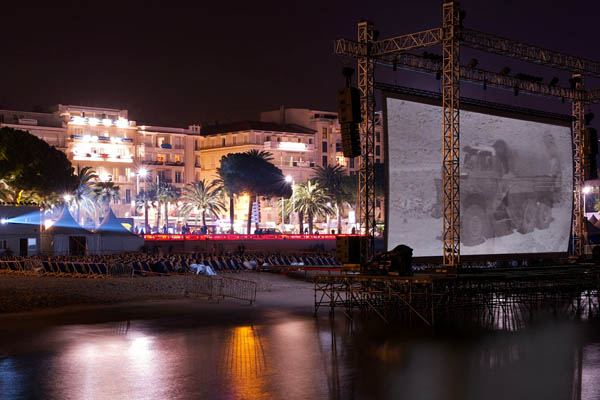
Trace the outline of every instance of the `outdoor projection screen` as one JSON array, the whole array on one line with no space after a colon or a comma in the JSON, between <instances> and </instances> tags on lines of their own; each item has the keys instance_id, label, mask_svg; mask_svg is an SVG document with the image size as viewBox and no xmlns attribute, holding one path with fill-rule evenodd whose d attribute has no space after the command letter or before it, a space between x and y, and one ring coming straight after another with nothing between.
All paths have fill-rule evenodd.
<instances>
[{"instance_id":1,"label":"outdoor projection screen","mask_svg":"<svg viewBox=\"0 0 600 400\"><path fill-rule=\"evenodd\" d=\"M572 200L572 168L571 129L567 120L534 118L478 106L460 106L460 145L461 255L490 255L536 253L563 253L568 251L571 222ZM386 235L388 251L402 243L413 248L413 257L442 256L442 112L439 99L408 95L385 94L386 146L388 186Z\"/></svg>"}]
</instances>

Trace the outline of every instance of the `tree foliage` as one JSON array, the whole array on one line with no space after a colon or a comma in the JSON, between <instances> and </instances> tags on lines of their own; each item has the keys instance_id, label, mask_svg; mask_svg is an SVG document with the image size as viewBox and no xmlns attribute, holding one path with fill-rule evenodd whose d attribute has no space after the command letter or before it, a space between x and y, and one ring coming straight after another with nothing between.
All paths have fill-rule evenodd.
<instances>
[{"instance_id":1,"label":"tree foliage","mask_svg":"<svg viewBox=\"0 0 600 400\"><path fill-rule=\"evenodd\" d=\"M322 187L318 183L314 183L309 180L304 184L299 184L295 185L294 190L293 204L291 206L302 215L306 215L308 218L308 223L309 233L313 234L313 221L315 217L318 218L326 217L328 215L334 215L334 210L329 204L333 199L327 195Z\"/></svg>"},{"instance_id":2,"label":"tree foliage","mask_svg":"<svg viewBox=\"0 0 600 400\"><path fill-rule=\"evenodd\" d=\"M226 208L221 196L221 187L217 181L213 181L209 183L202 179L201 181L190 183L184 188L182 199L185 203L180 211L186 221L194 211L196 214L196 221L198 221L198 217L201 216L204 230L206 231L206 215L216 218L221 212L224 212Z\"/></svg>"},{"instance_id":3,"label":"tree foliage","mask_svg":"<svg viewBox=\"0 0 600 400\"><path fill-rule=\"evenodd\" d=\"M24 191L30 196L34 195L40 200L61 198L63 193L70 193L77 185L77 178L70 162L64 153L49 145L44 141L25 131L4 127L0 131L0 179L15 192L19 193L17 199L23 196Z\"/></svg>"},{"instance_id":4,"label":"tree foliage","mask_svg":"<svg viewBox=\"0 0 600 400\"><path fill-rule=\"evenodd\" d=\"M346 177L345 169L339 165L334 166L328 165L325 167L319 166L314 168L313 179L335 203L337 214L337 227L338 233L341 233L341 220L344 201L352 197L351 193L348 193L349 187L345 185Z\"/></svg>"}]
</instances>

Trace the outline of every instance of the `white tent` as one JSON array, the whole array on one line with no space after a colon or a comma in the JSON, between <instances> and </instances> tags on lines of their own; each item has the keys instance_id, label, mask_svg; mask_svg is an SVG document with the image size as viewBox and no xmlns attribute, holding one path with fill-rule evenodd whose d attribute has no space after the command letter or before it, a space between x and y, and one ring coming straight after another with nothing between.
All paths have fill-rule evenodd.
<instances>
[{"instance_id":1,"label":"white tent","mask_svg":"<svg viewBox=\"0 0 600 400\"><path fill-rule=\"evenodd\" d=\"M52 224L52 226L44 231L42 235L42 252L46 254L59 255L98 254L98 235L97 235L83 228L74 220L67 207L64 207L60 213L58 220Z\"/></svg>"},{"instance_id":2,"label":"white tent","mask_svg":"<svg viewBox=\"0 0 600 400\"><path fill-rule=\"evenodd\" d=\"M134 234L125 228L119 221L111 209L110 208L108 213L104 220L97 229L100 238L99 251L103 254L109 254L134 251L139 250L144 244L144 239L141 237Z\"/></svg>"}]
</instances>

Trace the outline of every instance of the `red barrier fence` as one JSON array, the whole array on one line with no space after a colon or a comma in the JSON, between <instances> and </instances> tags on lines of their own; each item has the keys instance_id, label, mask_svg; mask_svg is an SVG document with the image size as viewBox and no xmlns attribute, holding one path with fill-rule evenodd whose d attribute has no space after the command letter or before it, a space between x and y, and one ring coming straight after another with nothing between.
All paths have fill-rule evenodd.
<instances>
[{"instance_id":1,"label":"red barrier fence","mask_svg":"<svg viewBox=\"0 0 600 400\"><path fill-rule=\"evenodd\" d=\"M298 234L253 235L237 234L214 234L198 235L188 234L184 235L178 234L150 234L148 235L142 235L145 240L150 241L191 241L214 240L231 240L235 241L244 240L335 240L337 236L361 236L359 235L343 234L341 235L327 234L323 235L317 234L310 235Z\"/></svg>"}]
</instances>

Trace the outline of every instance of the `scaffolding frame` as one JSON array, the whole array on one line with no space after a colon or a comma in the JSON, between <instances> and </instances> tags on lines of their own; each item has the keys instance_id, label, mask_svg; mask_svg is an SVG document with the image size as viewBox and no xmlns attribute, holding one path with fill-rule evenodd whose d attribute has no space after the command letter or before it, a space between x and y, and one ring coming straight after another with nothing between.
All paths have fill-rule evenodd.
<instances>
[{"instance_id":1,"label":"scaffolding frame","mask_svg":"<svg viewBox=\"0 0 600 400\"><path fill-rule=\"evenodd\" d=\"M600 270L596 267L576 266L538 268L534 270L511 270L466 274L453 278L439 274L421 274L410 277L354 275L320 275L315 278L315 316L321 309L327 309L332 317L338 309L351 319L357 315L364 318L373 317L387 323L400 321L424 323L429 326L450 323L472 323L489 329L518 330L532 320L538 312L543 311L575 317L591 318L600 315Z\"/></svg>"},{"instance_id":2,"label":"scaffolding frame","mask_svg":"<svg viewBox=\"0 0 600 400\"><path fill-rule=\"evenodd\" d=\"M361 107L363 119L361 126L361 140L362 152L359 176L359 219L361 230L369 239L364 246L363 261L368 260L374 253L375 203L373 175L374 156L373 151L375 118L374 114L375 96L375 65L398 67L441 75L443 79L443 218L442 234L443 244L443 271L450 272L460 268L460 157L459 150L460 128L460 80L480 83L486 86L500 87L572 102L573 136L574 187L572 237L572 256L579 257L583 255L584 215L581 193L585 163L581 139L585 104L600 102L600 89L583 89L583 75L600 77L600 62L568 55L510 39L462 27L458 1L445 1L442 6L442 27L375 41L373 23L363 21L358 24L358 41L339 39L334 42L334 54L356 59L358 67L358 88L361 94ZM581 80L572 87L563 87L524 80L475 68L460 65L460 45L495 54L581 75ZM442 44L442 62L426 59L406 52L432 46Z\"/></svg>"},{"instance_id":3,"label":"scaffolding frame","mask_svg":"<svg viewBox=\"0 0 600 400\"><path fill-rule=\"evenodd\" d=\"M362 121L360 128L361 156L360 160L359 181L359 213L361 224L361 230L366 236L366 240L361 242L361 265L365 265L368 260L374 255L374 242L373 237L376 229L375 212L376 201L375 194L374 169L375 157L375 109L374 76L375 60L371 56L374 39L374 31L372 22L364 21L358 24L358 42L366 45L366 56L358 58L358 88L360 93Z\"/></svg>"}]
</instances>

